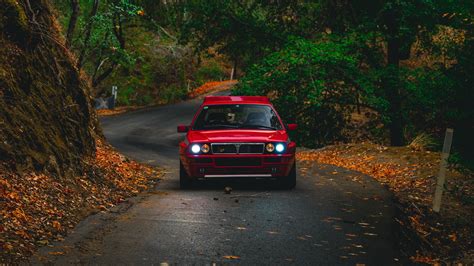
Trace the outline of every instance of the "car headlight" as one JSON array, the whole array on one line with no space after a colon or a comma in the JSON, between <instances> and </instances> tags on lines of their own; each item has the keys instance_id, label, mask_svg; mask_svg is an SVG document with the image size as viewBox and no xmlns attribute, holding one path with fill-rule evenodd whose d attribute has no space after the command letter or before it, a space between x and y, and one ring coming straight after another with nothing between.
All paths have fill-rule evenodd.
<instances>
[{"instance_id":1,"label":"car headlight","mask_svg":"<svg viewBox=\"0 0 474 266\"><path fill-rule=\"evenodd\" d=\"M276 144L275 148L276 152L281 153L285 150L285 148L284 144L280 143L279 143L277 144Z\"/></svg>"},{"instance_id":2,"label":"car headlight","mask_svg":"<svg viewBox=\"0 0 474 266\"><path fill-rule=\"evenodd\" d=\"M195 144L191 146L191 152L196 154L200 152L201 151L201 147L197 144Z\"/></svg>"},{"instance_id":3,"label":"car headlight","mask_svg":"<svg viewBox=\"0 0 474 266\"><path fill-rule=\"evenodd\" d=\"M271 153L275 150L275 146L271 143L267 143L266 146L266 151L270 153Z\"/></svg>"},{"instance_id":4,"label":"car headlight","mask_svg":"<svg viewBox=\"0 0 474 266\"><path fill-rule=\"evenodd\" d=\"M202 153L208 153L210 150L210 146L207 144L203 144L205 145L202 145L201 149L200 149Z\"/></svg>"}]
</instances>

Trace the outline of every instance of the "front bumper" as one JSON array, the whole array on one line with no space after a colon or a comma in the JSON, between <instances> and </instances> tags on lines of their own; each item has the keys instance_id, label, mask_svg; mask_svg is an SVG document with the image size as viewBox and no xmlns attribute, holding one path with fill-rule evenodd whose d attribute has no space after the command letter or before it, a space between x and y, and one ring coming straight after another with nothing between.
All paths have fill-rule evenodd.
<instances>
[{"instance_id":1,"label":"front bumper","mask_svg":"<svg viewBox=\"0 0 474 266\"><path fill-rule=\"evenodd\" d=\"M242 154L223 155L193 155L187 154L181 156L181 160L189 176L193 178L231 177L261 177L266 178L287 176L289 173L295 161L295 153L291 154L250 154L246 155Z\"/></svg>"}]
</instances>

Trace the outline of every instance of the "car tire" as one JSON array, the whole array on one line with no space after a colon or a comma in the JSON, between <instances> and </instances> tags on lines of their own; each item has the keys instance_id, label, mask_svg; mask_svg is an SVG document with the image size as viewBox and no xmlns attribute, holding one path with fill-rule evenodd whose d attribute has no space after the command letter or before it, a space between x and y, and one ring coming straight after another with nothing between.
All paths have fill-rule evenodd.
<instances>
[{"instance_id":1,"label":"car tire","mask_svg":"<svg viewBox=\"0 0 474 266\"><path fill-rule=\"evenodd\" d=\"M281 188L286 189L293 189L296 185L296 163L294 163L288 175L288 176L283 177L281 180Z\"/></svg>"},{"instance_id":2,"label":"car tire","mask_svg":"<svg viewBox=\"0 0 474 266\"><path fill-rule=\"evenodd\" d=\"M180 188L183 189L189 188L192 187L192 180L187 173L181 161L180 162L180 170L179 174L180 182Z\"/></svg>"}]
</instances>

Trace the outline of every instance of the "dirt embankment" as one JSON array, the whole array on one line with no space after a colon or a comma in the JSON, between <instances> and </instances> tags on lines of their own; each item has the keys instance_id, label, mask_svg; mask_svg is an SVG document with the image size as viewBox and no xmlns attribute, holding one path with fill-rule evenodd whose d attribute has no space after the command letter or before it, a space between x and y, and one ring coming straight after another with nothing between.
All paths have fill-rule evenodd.
<instances>
[{"instance_id":1,"label":"dirt embankment","mask_svg":"<svg viewBox=\"0 0 474 266\"><path fill-rule=\"evenodd\" d=\"M0 160L6 162L17 170L30 169L65 172L79 170L83 155L92 155L95 147L93 135L95 121L91 109L87 82L82 79L69 52L62 44L63 42L51 9L45 1L28 1L0 0L0 27L2 31L0 39Z\"/></svg>"},{"instance_id":2,"label":"dirt embankment","mask_svg":"<svg viewBox=\"0 0 474 266\"><path fill-rule=\"evenodd\" d=\"M0 206L0 263L17 263L29 257L38 247L51 244L55 240L62 240L69 230L87 215L99 211L103 211L137 193L152 186L159 175L158 171L129 160L115 151L102 140L95 113L91 106L89 81L75 68L75 58L66 48L52 9L47 0L0 0Z\"/></svg>"}]
</instances>

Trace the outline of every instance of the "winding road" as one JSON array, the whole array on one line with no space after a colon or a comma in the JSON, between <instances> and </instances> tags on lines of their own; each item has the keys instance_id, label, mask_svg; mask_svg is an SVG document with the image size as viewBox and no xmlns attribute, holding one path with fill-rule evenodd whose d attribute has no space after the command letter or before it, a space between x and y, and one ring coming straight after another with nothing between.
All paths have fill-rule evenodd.
<instances>
[{"instance_id":1,"label":"winding road","mask_svg":"<svg viewBox=\"0 0 474 266\"><path fill-rule=\"evenodd\" d=\"M334 166L300 163L296 189L290 190L279 190L272 188L271 183L264 180L221 180L203 182L191 190L179 190L177 144L184 135L176 133L176 125L189 123L201 100L197 99L172 105L145 109L117 116L102 118L101 123L108 141L122 153L135 160L165 168L166 174L155 190L135 198L119 206L111 212L93 215L80 223L72 234L64 241L43 249L39 252L42 262L47 261L57 264L167 264L220 264L232 263L257 265L282 264L313 265L353 265L357 264L378 265L404 264L405 260L398 247L398 228L393 219L395 211L391 194L369 177ZM57 256L49 255L52 250L63 250L65 255ZM232 194L225 194L223 189L226 185L233 188Z\"/></svg>"}]
</instances>

